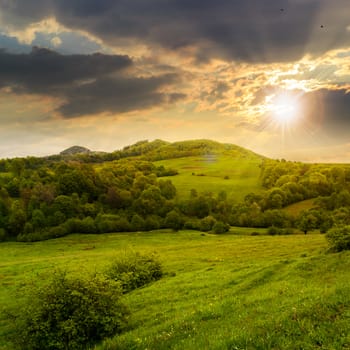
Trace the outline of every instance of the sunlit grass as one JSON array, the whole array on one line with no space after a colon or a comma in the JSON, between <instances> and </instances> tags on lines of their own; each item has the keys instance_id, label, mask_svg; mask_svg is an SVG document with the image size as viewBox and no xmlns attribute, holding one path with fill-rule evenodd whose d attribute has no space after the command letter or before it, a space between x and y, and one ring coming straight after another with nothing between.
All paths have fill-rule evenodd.
<instances>
[{"instance_id":1,"label":"sunlit grass","mask_svg":"<svg viewBox=\"0 0 350 350\"><path fill-rule=\"evenodd\" d=\"M154 162L158 166L162 165L168 168L172 168L177 170L179 174L170 178L173 183L176 187L180 198L187 197L192 189L202 192L206 191L216 194L221 191L225 191L229 197L238 201L242 200L247 194L252 192L259 193L262 189L259 179L261 170L260 168L261 160L257 158L235 158L225 155L216 156L214 155L209 157L203 156L181 158Z\"/></svg>"},{"instance_id":2,"label":"sunlit grass","mask_svg":"<svg viewBox=\"0 0 350 350\"><path fill-rule=\"evenodd\" d=\"M22 292L33 279L38 283L55 269L62 268L73 274L87 274L93 272L103 272L113 257L131 250L146 253L157 252L167 276L149 286L126 295L124 300L131 310L131 329L123 335L107 341L97 349L323 349L346 349L349 344L350 290L350 253L326 254L327 246L323 234L280 236L240 236L236 234L214 235L191 231L159 231L148 233L90 235L74 235L46 242L30 243L1 243L0 248L0 302L2 306L20 304ZM3 312L0 322L0 349L11 349L4 337L10 325Z\"/></svg>"},{"instance_id":3,"label":"sunlit grass","mask_svg":"<svg viewBox=\"0 0 350 350\"><path fill-rule=\"evenodd\" d=\"M315 207L315 199L308 199L288 206L283 209L285 211L289 214L295 217L297 217L302 211L311 209L311 208Z\"/></svg>"}]
</instances>

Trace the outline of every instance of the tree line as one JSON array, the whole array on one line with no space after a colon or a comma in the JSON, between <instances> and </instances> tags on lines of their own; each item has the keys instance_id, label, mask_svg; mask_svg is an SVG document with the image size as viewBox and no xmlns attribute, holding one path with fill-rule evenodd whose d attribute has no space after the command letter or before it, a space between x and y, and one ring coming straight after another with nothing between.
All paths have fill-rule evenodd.
<instances>
[{"instance_id":1,"label":"tree line","mask_svg":"<svg viewBox=\"0 0 350 350\"><path fill-rule=\"evenodd\" d=\"M177 230L184 228L219 233L225 233L230 226L288 228L297 228L306 233L310 230L319 229L324 233L333 226L350 225L350 167L346 165L309 164L263 159L261 166L261 180L264 190L259 193L249 193L242 202L237 202L224 192L214 193L191 191L187 198L179 198L176 194L176 189L170 179L178 171L154 165L151 161L134 158L121 159L96 165L74 160L45 161L41 158L30 157L0 160L0 240L15 239L21 241L31 241L63 236L72 233L98 233L143 231L165 228ZM312 209L302 212L295 218L282 209L287 205L305 200L314 199L314 205Z\"/></svg>"}]
</instances>

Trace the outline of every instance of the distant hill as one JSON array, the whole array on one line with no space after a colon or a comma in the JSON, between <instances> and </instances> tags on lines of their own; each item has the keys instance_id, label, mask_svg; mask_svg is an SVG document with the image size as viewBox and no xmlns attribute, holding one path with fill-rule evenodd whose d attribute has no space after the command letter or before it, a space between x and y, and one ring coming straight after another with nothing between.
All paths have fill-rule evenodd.
<instances>
[{"instance_id":1,"label":"distant hill","mask_svg":"<svg viewBox=\"0 0 350 350\"><path fill-rule=\"evenodd\" d=\"M56 155L45 157L45 159L52 161L59 161L65 159L75 160L86 163L100 163L128 158L150 161L156 161L176 159L197 156L203 156L208 160L216 158L218 156L226 156L231 158L240 159L262 160L267 158L247 149L233 144L222 143L205 139L181 141L173 143L157 139L152 141L143 140L131 145L126 146L122 149L111 152L96 152L80 146L74 146L67 149Z\"/></svg>"},{"instance_id":2,"label":"distant hill","mask_svg":"<svg viewBox=\"0 0 350 350\"><path fill-rule=\"evenodd\" d=\"M73 146L71 147L70 147L61 152L60 151L60 155L69 155L84 154L88 154L92 152L88 149L84 147L80 146Z\"/></svg>"},{"instance_id":3,"label":"distant hill","mask_svg":"<svg viewBox=\"0 0 350 350\"><path fill-rule=\"evenodd\" d=\"M202 156L225 155L237 158L244 158L263 159L264 157L242 147L232 144L227 144L205 139L200 139L198 140L190 140L171 143L160 140L148 141L141 141L129 146L125 147L120 151L116 151L115 153L119 153L123 157L133 157L138 156L150 161L154 161L171 159L194 156Z\"/></svg>"}]
</instances>

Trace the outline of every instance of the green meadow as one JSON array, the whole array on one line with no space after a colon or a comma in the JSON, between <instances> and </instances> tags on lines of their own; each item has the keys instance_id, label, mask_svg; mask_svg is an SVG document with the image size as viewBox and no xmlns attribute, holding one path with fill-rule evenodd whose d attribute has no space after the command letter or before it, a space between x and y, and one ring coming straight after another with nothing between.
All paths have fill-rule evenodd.
<instances>
[{"instance_id":1,"label":"green meadow","mask_svg":"<svg viewBox=\"0 0 350 350\"><path fill-rule=\"evenodd\" d=\"M238 158L223 153L215 155L216 154L171 159L154 162L154 164L158 166L162 165L167 168L176 169L179 174L170 178L177 189L177 193L180 198L187 197L191 189L195 189L198 193L205 191L215 193L222 191L227 193L228 198L238 201L242 201L247 194L253 192L258 193L262 191L262 188L260 179L261 171L260 167L261 163L261 159L257 157Z\"/></svg>"},{"instance_id":2,"label":"green meadow","mask_svg":"<svg viewBox=\"0 0 350 350\"><path fill-rule=\"evenodd\" d=\"M130 252L157 253L165 271L165 278L125 295L123 300L130 310L129 329L121 335L106 340L95 348L99 350L126 349L266 349L350 349L350 252L329 253L324 235L318 234L278 236L254 236L235 234L214 235L193 231L183 231L175 232L165 230L145 233L90 235L73 235L43 242L29 243L5 242L0 245L0 350L13 349L6 339L11 327L6 308L20 306L24 301L25 290L33 284L40 284L57 269L62 269L72 276L95 273L103 273L114 257Z\"/></svg>"},{"instance_id":3,"label":"green meadow","mask_svg":"<svg viewBox=\"0 0 350 350\"><path fill-rule=\"evenodd\" d=\"M294 217L296 217L303 211L309 210L315 207L315 199L310 199L302 201L290 205L284 208L283 210L289 214Z\"/></svg>"}]
</instances>

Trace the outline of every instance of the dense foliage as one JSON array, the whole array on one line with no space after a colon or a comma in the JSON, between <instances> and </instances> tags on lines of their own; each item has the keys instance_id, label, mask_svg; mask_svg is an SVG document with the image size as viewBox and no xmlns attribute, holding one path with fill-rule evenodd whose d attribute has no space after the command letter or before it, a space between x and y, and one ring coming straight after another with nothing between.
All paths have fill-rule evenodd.
<instances>
[{"instance_id":1,"label":"dense foliage","mask_svg":"<svg viewBox=\"0 0 350 350\"><path fill-rule=\"evenodd\" d=\"M0 160L0 240L13 239L21 241L33 241L58 237L73 233L96 233L145 231L168 227L176 231L184 228L224 234L232 226L288 228L297 228L305 233L316 228L326 233L333 226L350 225L350 165L305 164L296 162L278 161L261 158L261 181L264 191L248 194L242 202L237 202L223 191L218 193L191 191L188 196L179 198L169 176L176 176L177 170L154 165L153 160L196 155L208 156L217 153L250 157L253 153L233 145L227 145L205 140L180 142L171 144L158 140L151 142L144 141L109 154L92 153L42 158L31 157ZM312 198L315 202L312 208L293 216L283 209L288 205ZM108 154L113 161L107 162Z\"/></svg>"},{"instance_id":2,"label":"dense foliage","mask_svg":"<svg viewBox=\"0 0 350 350\"><path fill-rule=\"evenodd\" d=\"M50 282L41 288L32 290L29 298L30 302L25 305L16 321L16 331L15 342L19 348L30 350L49 350L84 349L106 337L119 333L125 328L128 313L125 306L120 302L121 290L119 283L98 276L88 279L69 278L61 272L53 276Z\"/></svg>"}]
</instances>

